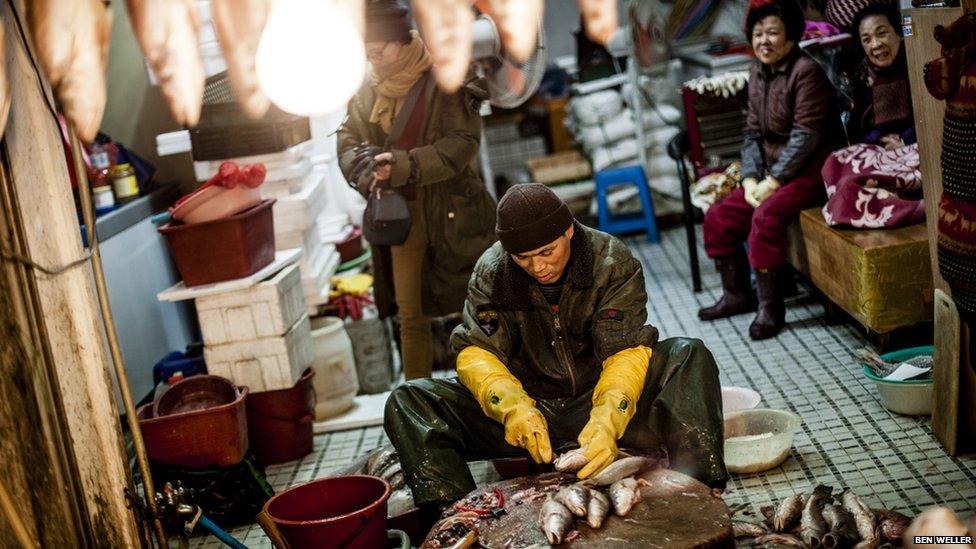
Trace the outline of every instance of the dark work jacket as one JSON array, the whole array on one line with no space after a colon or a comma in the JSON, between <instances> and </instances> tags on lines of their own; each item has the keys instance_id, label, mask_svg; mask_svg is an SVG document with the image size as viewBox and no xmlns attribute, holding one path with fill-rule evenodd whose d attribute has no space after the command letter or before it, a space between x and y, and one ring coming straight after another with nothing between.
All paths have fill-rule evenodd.
<instances>
[{"instance_id":1,"label":"dark work jacket","mask_svg":"<svg viewBox=\"0 0 976 549\"><path fill-rule=\"evenodd\" d=\"M784 184L801 175L819 175L823 162L830 153L845 144L835 90L821 67L796 46L793 51L773 67L756 60L751 67L748 95L748 112L747 125L741 152L743 177L762 178L770 174Z\"/></svg>"},{"instance_id":2,"label":"dark work jacket","mask_svg":"<svg viewBox=\"0 0 976 549\"><path fill-rule=\"evenodd\" d=\"M576 396L593 389L602 371L603 360L620 351L640 345L652 347L658 338L658 329L645 324L647 297L641 265L618 238L577 224L571 243L570 258L557 312L549 305L535 281L517 265L498 243L489 248L479 260L471 280L463 311L463 323L452 333L452 345L456 351L475 345L496 355L522 384L528 394L537 400Z\"/></svg>"},{"instance_id":3,"label":"dark work jacket","mask_svg":"<svg viewBox=\"0 0 976 549\"><path fill-rule=\"evenodd\" d=\"M408 150L392 148L395 158L390 183L409 197L411 187L424 186L422 209L426 219L429 247L423 270L423 309L425 314L439 316L459 311L464 300L468 280L475 263L485 249L494 242L495 204L476 171L476 160L480 139L481 119L477 109L486 92L481 81L471 79L464 88L453 94L444 93L435 85L424 105L424 116L415 145ZM387 136L380 126L369 121L376 94L368 81L348 104L348 117L338 131L338 151L340 168L347 179L353 166L354 148L364 141L383 146ZM380 279L390 277L389 273L376 273Z\"/></svg>"}]
</instances>

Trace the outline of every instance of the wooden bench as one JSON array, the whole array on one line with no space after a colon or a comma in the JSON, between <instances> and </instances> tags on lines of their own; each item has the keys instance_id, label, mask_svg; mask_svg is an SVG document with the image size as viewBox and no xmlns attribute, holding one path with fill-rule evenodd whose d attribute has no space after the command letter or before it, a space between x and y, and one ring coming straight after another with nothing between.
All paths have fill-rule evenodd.
<instances>
[{"instance_id":1,"label":"wooden bench","mask_svg":"<svg viewBox=\"0 0 976 549\"><path fill-rule=\"evenodd\" d=\"M879 336L881 346L886 347L889 334L897 329L932 320L934 293L929 247L925 224L893 229L858 230L828 227L818 207L802 211L799 221L790 228L790 262L796 270L803 274L834 304L853 317L869 331Z\"/></svg>"}]
</instances>

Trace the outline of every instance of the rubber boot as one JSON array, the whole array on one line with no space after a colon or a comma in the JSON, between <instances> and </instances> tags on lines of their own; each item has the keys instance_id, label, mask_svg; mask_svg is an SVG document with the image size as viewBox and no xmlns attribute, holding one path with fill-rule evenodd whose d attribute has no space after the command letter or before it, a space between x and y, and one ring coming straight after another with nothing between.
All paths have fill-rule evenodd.
<instances>
[{"instance_id":1,"label":"rubber boot","mask_svg":"<svg viewBox=\"0 0 976 549\"><path fill-rule=\"evenodd\" d=\"M783 295L783 282L784 274L782 269L757 270L757 292L759 301L757 314L749 328L750 339L761 340L771 338L777 335L785 324L785 307Z\"/></svg>"},{"instance_id":2,"label":"rubber boot","mask_svg":"<svg viewBox=\"0 0 976 549\"><path fill-rule=\"evenodd\" d=\"M715 258L716 267L719 272L724 293L714 305L700 309L698 315L700 319L706 321L729 317L751 311L756 310L756 300L750 285L750 269L745 250L732 255Z\"/></svg>"}]
</instances>

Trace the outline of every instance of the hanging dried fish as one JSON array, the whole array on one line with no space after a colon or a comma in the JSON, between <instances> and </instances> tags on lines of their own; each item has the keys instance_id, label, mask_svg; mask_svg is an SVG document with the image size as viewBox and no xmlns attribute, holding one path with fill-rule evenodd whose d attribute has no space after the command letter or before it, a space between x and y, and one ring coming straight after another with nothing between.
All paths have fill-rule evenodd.
<instances>
[{"instance_id":1,"label":"hanging dried fish","mask_svg":"<svg viewBox=\"0 0 976 549\"><path fill-rule=\"evenodd\" d=\"M461 87L469 69L472 47L472 27L474 16L470 0L414 0L413 5L418 23L423 31L425 43L431 54L434 65L433 69L436 80L441 89L448 93L453 93Z\"/></svg>"},{"instance_id":2,"label":"hanging dried fish","mask_svg":"<svg viewBox=\"0 0 976 549\"><path fill-rule=\"evenodd\" d=\"M176 121L187 126L196 126L200 116L205 78L202 60L200 56L196 14L192 0L126 0L130 22L143 52L156 76L160 88Z\"/></svg>"},{"instance_id":3,"label":"hanging dried fish","mask_svg":"<svg viewBox=\"0 0 976 549\"><path fill-rule=\"evenodd\" d=\"M271 0L212 0L211 8L218 37L227 65L230 81L238 102L247 114L254 118L259 118L267 112L270 102L259 86L255 65L256 51L270 10Z\"/></svg>"},{"instance_id":4,"label":"hanging dried fish","mask_svg":"<svg viewBox=\"0 0 976 549\"><path fill-rule=\"evenodd\" d=\"M497 25L503 46L507 52L516 62L523 63L528 59L536 47L538 39L538 35L544 9L544 4L542 0L486 0L486 2L478 2L477 5L490 15Z\"/></svg>"},{"instance_id":5,"label":"hanging dried fish","mask_svg":"<svg viewBox=\"0 0 976 549\"><path fill-rule=\"evenodd\" d=\"M606 45L613 33L617 30L618 23L617 0L578 0L580 12L581 12L587 37L601 45Z\"/></svg>"},{"instance_id":6,"label":"hanging dried fish","mask_svg":"<svg viewBox=\"0 0 976 549\"><path fill-rule=\"evenodd\" d=\"M0 25L0 136L2 138L5 128L11 100L9 87L6 72L4 31L4 27Z\"/></svg>"},{"instance_id":7,"label":"hanging dried fish","mask_svg":"<svg viewBox=\"0 0 976 549\"><path fill-rule=\"evenodd\" d=\"M83 142L91 142L98 132L104 112L107 98L106 79L109 40L111 31L111 16L102 0L33 0L27 3L28 24L40 64L60 103L67 119Z\"/></svg>"}]
</instances>

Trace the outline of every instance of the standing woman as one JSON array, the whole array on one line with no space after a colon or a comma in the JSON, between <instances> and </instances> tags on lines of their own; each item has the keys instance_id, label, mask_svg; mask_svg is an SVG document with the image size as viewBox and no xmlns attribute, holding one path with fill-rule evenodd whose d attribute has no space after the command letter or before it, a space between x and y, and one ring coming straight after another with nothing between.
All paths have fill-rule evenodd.
<instances>
[{"instance_id":1,"label":"standing woman","mask_svg":"<svg viewBox=\"0 0 976 549\"><path fill-rule=\"evenodd\" d=\"M400 322L401 357L407 379L431 376L431 318L460 311L466 295L467 284L477 258L494 241L495 205L475 170L481 124L478 108L487 95L483 82L471 79L455 94L444 93L433 84L431 57L418 33L410 27L408 10L400 0L367 0L365 50L373 70L348 106L348 117L338 132L339 164L347 180L365 196L379 188L395 190L406 198L411 220L410 232L402 244L389 246L390 265L379 262L376 274L379 286L391 278ZM416 86L415 102L407 98ZM384 256L381 249L374 256Z\"/></svg>"},{"instance_id":2,"label":"standing woman","mask_svg":"<svg viewBox=\"0 0 976 549\"><path fill-rule=\"evenodd\" d=\"M787 228L803 209L822 205L826 199L820 173L825 157L842 143L843 136L835 92L824 72L816 62L797 47L804 30L804 16L795 0L752 0L748 11L746 29L757 58L750 70L747 126L741 151L743 184L707 211L704 223L704 243L707 254L714 259L721 276L723 294L717 303L698 312L702 321L732 316L756 309L757 301L750 284L750 264L757 274L758 312L749 329L750 338L759 340L775 336L785 324L783 282L790 273L786 264L788 243ZM748 257L743 246L747 240L749 245Z\"/></svg>"}]
</instances>

